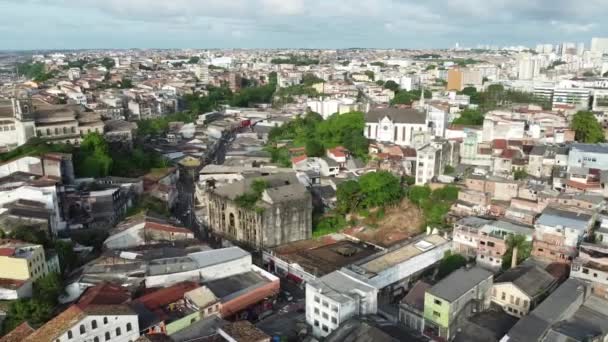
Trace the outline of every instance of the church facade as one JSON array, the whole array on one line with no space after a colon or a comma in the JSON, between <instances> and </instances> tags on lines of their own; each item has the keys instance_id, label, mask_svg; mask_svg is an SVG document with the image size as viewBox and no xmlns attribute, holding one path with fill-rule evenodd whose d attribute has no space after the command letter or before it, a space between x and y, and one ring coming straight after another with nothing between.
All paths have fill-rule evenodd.
<instances>
[{"instance_id":1,"label":"church facade","mask_svg":"<svg viewBox=\"0 0 608 342\"><path fill-rule=\"evenodd\" d=\"M365 118L366 125L364 134L367 139L374 140L385 143L391 143L402 146L414 146L415 136L429 132L429 122L426 112L409 108L405 109L395 108L383 108L381 109L373 109L366 113Z\"/></svg>"}]
</instances>

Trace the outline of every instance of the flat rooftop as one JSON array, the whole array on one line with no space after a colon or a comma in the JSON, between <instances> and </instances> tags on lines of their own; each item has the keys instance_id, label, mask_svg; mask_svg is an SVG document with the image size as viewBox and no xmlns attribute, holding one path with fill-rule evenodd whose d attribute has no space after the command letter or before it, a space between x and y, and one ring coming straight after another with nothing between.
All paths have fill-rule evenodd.
<instances>
[{"instance_id":1,"label":"flat rooftop","mask_svg":"<svg viewBox=\"0 0 608 342\"><path fill-rule=\"evenodd\" d=\"M368 272L377 274L388 268L392 267L398 264L406 261L414 257L445 243L448 243L448 240L438 235L430 235L414 241L404 246L395 249L361 264L357 266Z\"/></svg>"},{"instance_id":2,"label":"flat rooftop","mask_svg":"<svg viewBox=\"0 0 608 342\"><path fill-rule=\"evenodd\" d=\"M250 271L245 273L239 274L225 278L211 281L204 284L214 293L214 294L224 302L231 300L243 294L270 283L270 280L255 272Z\"/></svg>"},{"instance_id":3,"label":"flat rooftop","mask_svg":"<svg viewBox=\"0 0 608 342\"><path fill-rule=\"evenodd\" d=\"M310 247L300 242L298 244L300 248L296 247L296 244L288 244L294 247L288 253L281 253L281 250L287 250L291 246L286 246L277 250L277 254L283 259L291 263L296 263L308 272L317 276L322 276L375 254L378 251L372 246L347 240L343 240L332 243L316 247Z\"/></svg>"}]
</instances>

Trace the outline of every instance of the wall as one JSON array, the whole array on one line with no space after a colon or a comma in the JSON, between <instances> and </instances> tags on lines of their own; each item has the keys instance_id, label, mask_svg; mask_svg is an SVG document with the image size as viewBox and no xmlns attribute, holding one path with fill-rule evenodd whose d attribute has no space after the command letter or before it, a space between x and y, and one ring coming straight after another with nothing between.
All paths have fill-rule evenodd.
<instances>
[{"instance_id":1,"label":"wall","mask_svg":"<svg viewBox=\"0 0 608 342\"><path fill-rule=\"evenodd\" d=\"M271 297L279 293L280 289L280 283L277 277L277 279L242 295L226 302L222 303L221 312L221 316L225 318L229 317L251 306L260 302L266 298Z\"/></svg>"},{"instance_id":2,"label":"wall","mask_svg":"<svg viewBox=\"0 0 608 342\"><path fill-rule=\"evenodd\" d=\"M200 313L196 311L180 319L172 322L166 325L166 335L170 335L188 327L197 321L201 320Z\"/></svg>"},{"instance_id":3,"label":"wall","mask_svg":"<svg viewBox=\"0 0 608 342\"><path fill-rule=\"evenodd\" d=\"M0 288L0 300L14 300L24 298L31 298L32 296L33 285L32 281L26 281L23 285L18 288L14 289L4 288Z\"/></svg>"},{"instance_id":4,"label":"wall","mask_svg":"<svg viewBox=\"0 0 608 342\"><path fill-rule=\"evenodd\" d=\"M506 313L516 317L521 317L529 313L531 298L524 293L511 283L502 283L500 284L493 284L492 293L491 297L493 302L503 307ZM505 298L503 301L503 293ZM511 311L508 310L510 307Z\"/></svg>"},{"instance_id":5,"label":"wall","mask_svg":"<svg viewBox=\"0 0 608 342\"><path fill-rule=\"evenodd\" d=\"M108 331L112 342L122 342L135 341L139 336L138 316L134 314L130 315L88 316L73 325L71 331L74 337L69 340L67 332L55 341L64 342L89 342L93 341L95 337L99 337L99 341L106 341L105 335ZM85 329L85 334L80 334L80 325L83 325ZM92 321L95 320L97 324L97 328L92 330ZM121 336L116 336L116 328L120 328L121 332ZM131 324L131 330L127 332L127 324ZM107 324L104 324L104 317L107 317Z\"/></svg>"},{"instance_id":6,"label":"wall","mask_svg":"<svg viewBox=\"0 0 608 342\"><path fill-rule=\"evenodd\" d=\"M26 280L30 278L30 274L28 266L28 263L26 259L22 259L11 257L0 256L0 269L2 273L2 278L12 279L19 280Z\"/></svg>"}]
</instances>

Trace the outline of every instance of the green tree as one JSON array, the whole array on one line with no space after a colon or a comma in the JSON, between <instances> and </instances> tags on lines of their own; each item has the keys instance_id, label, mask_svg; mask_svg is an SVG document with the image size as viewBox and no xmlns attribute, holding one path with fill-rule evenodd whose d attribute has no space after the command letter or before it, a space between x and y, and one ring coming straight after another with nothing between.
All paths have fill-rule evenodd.
<instances>
[{"instance_id":1,"label":"green tree","mask_svg":"<svg viewBox=\"0 0 608 342\"><path fill-rule=\"evenodd\" d=\"M597 143L602 142L605 140L603 128L597 120L592 112L586 111L579 111L574 115L572 120L571 127L575 132L575 137L577 141L585 143Z\"/></svg>"},{"instance_id":2,"label":"green tree","mask_svg":"<svg viewBox=\"0 0 608 342\"><path fill-rule=\"evenodd\" d=\"M521 180L527 178L528 176L527 172L524 170L516 170L513 174L514 176L514 180Z\"/></svg>"},{"instance_id":3,"label":"green tree","mask_svg":"<svg viewBox=\"0 0 608 342\"><path fill-rule=\"evenodd\" d=\"M388 81L384 83L384 88L389 89L396 92L397 91L399 90L400 86L395 81L391 80Z\"/></svg>"},{"instance_id":4,"label":"green tree","mask_svg":"<svg viewBox=\"0 0 608 342\"><path fill-rule=\"evenodd\" d=\"M382 80L377 80L376 83L378 86L382 86L386 83Z\"/></svg>"},{"instance_id":5,"label":"green tree","mask_svg":"<svg viewBox=\"0 0 608 342\"><path fill-rule=\"evenodd\" d=\"M310 140L306 142L305 151L306 149L306 155L310 157L321 157L325 155L325 149L321 143L315 140Z\"/></svg>"},{"instance_id":6,"label":"green tree","mask_svg":"<svg viewBox=\"0 0 608 342\"><path fill-rule=\"evenodd\" d=\"M318 237L334 233L346 227L347 223L345 219L342 215L332 215L330 216L326 216L322 218L319 222L313 229L313 237L317 238Z\"/></svg>"},{"instance_id":7,"label":"green tree","mask_svg":"<svg viewBox=\"0 0 608 342\"><path fill-rule=\"evenodd\" d=\"M442 279L444 278L453 272L466 265L467 261L465 257L459 254L452 254L449 252L444 255L444 256L440 262L439 267L438 265L437 279Z\"/></svg>"},{"instance_id":8,"label":"green tree","mask_svg":"<svg viewBox=\"0 0 608 342\"><path fill-rule=\"evenodd\" d=\"M530 241L523 235L517 234L518 235L509 234L506 239L507 250L504 255L502 261L502 268L506 270L512 266L512 260L513 254L516 249L517 252L517 264L519 264L525 260L529 257L531 253L532 245Z\"/></svg>"},{"instance_id":9,"label":"green tree","mask_svg":"<svg viewBox=\"0 0 608 342\"><path fill-rule=\"evenodd\" d=\"M82 141L78 156L79 174L85 177L103 177L109 175L112 163L107 143L101 134L95 132L87 134Z\"/></svg>"},{"instance_id":10,"label":"green tree","mask_svg":"<svg viewBox=\"0 0 608 342\"><path fill-rule=\"evenodd\" d=\"M409 200L414 203L420 206L425 201L429 199L431 194L431 190L430 187L426 186L413 186L409 188L408 195Z\"/></svg>"},{"instance_id":11,"label":"green tree","mask_svg":"<svg viewBox=\"0 0 608 342\"><path fill-rule=\"evenodd\" d=\"M463 125L478 126L483 124L484 119L484 115L479 110L471 109L465 109L460 113L460 117L457 118L451 123L456 124Z\"/></svg>"},{"instance_id":12,"label":"green tree","mask_svg":"<svg viewBox=\"0 0 608 342\"><path fill-rule=\"evenodd\" d=\"M77 266L78 266L78 257L76 253L73 248L73 243L60 240L56 240L53 244L54 249L57 254L59 261L61 270L63 274L67 274Z\"/></svg>"},{"instance_id":13,"label":"green tree","mask_svg":"<svg viewBox=\"0 0 608 342\"><path fill-rule=\"evenodd\" d=\"M115 65L115 63L114 59L108 57L104 57L100 62L99 60L99 64L103 66L107 69L110 69L114 67Z\"/></svg>"},{"instance_id":14,"label":"green tree","mask_svg":"<svg viewBox=\"0 0 608 342\"><path fill-rule=\"evenodd\" d=\"M444 168L444 174L448 174L448 175L453 173L455 172L455 168L449 165L446 165Z\"/></svg>"},{"instance_id":15,"label":"green tree","mask_svg":"<svg viewBox=\"0 0 608 342\"><path fill-rule=\"evenodd\" d=\"M367 76L368 76L371 81L374 81L375 80L375 76L374 72L370 70L367 70L363 73Z\"/></svg>"},{"instance_id":16,"label":"green tree","mask_svg":"<svg viewBox=\"0 0 608 342\"><path fill-rule=\"evenodd\" d=\"M44 302L54 305L58 304L58 298L63 290L63 286L60 275L56 273L50 273L45 276L40 278L34 283L33 288L33 297Z\"/></svg>"},{"instance_id":17,"label":"green tree","mask_svg":"<svg viewBox=\"0 0 608 342\"><path fill-rule=\"evenodd\" d=\"M356 211L360 203L362 194L361 193L361 188L358 181L354 180L349 180L338 185L336 194L337 200L336 205L336 209L340 214L345 214Z\"/></svg>"},{"instance_id":18,"label":"green tree","mask_svg":"<svg viewBox=\"0 0 608 342\"><path fill-rule=\"evenodd\" d=\"M377 172L371 172L363 175L359 178L359 182L363 196L361 203L366 208L370 208L398 203L403 198L403 191L401 187L399 179L389 172L385 171L381 171Z\"/></svg>"},{"instance_id":19,"label":"green tree","mask_svg":"<svg viewBox=\"0 0 608 342\"><path fill-rule=\"evenodd\" d=\"M193 56L189 58L188 63L189 64L195 64L199 63L200 59L201 58L197 56Z\"/></svg>"}]
</instances>

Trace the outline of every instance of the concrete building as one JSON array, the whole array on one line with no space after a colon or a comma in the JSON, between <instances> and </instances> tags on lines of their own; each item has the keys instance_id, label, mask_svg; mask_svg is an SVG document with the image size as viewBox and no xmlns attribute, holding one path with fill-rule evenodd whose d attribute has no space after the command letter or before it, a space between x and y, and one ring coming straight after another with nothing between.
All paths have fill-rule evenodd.
<instances>
[{"instance_id":1,"label":"concrete building","mask_svg":"<svg viewBox=\"0 0 608 342\"><path fill-rule=\"evenodd\" d=\"M462 268L454 272L426 291L424 303L425 333L428 337L450 340L464 321L474 313L484 311L489 307L491 298L490 294L493 283L493 273L478 267Z\"/></svg>"},{"instance_id":2,"label":"concrete building","mask_svg":"<svg viewBox=\"0 0 608 342\"><path fill-rule=\"evenodd\" d=\"M464 88L464 84L463 79L464 78L463 73L460 69L454 68L448 70L447 81L447 86L446 90L451 91L460 91Z\"/></svg>"},{"instance_id":3,"label":"concrete building","mask_svg":"<svg viewBox=\"0 0 608 342\"><path fill-rule=\"evenodd\" d=\"M125 249L145 245L151 245L166 242L185 240L194 240L194 234L191 230L181 227L174 226L161 221L156 221L145 217L140 219L136 218L123 223L116 227L110 232L110 236L104 241L104 247L110 249Z\"/></svg>"},{"instance_id":4,"label":"concrete building","mask_svg":"<svg viewBox=\"0 0 608 342\"><path fill-rule=\"evenodd\" d=\"M540 73L541 66L541 62L537 58L529 56L525 56L518 60L518 79L523 80L531 80L538 76Z\"/></svg>"},{"instance_id":5,"label":"concrete building","mask_svg":"<svg viewBox=\"0 0 608 342\"><path fill-rule=\"evenodd\" d=\"M426 113L418 110L410 109L387 108L385 109L373 109L365 115L366 126L364 132L365 137L371 140L392 143L403 146L413 146L414 139L417 134L425 134L428 130L428 123Z\"/></svg>"},{"instance_id":6,"label":"concrete building","mask_svg":"<svg viewBox=\"0 0 608 342\"><path fill-rule=\"evenodd\" d=\"M591 90L587 89L575 88L555 88L553 95L553 100L552 105L554 110L565 109L588 110L590 107L591 94Z\"/></svg>"},{"instance_id":7,"label":"concrete building","mask_svg":"<svg viewBox=\"0 0 608 342\"><path fill-rule=\"evenodd\" d=\"M345 321L353 317L377 313L377 295L378 289L341 271L335 271L316 280L311 281L306 284L306 321L312 328L314 336L321 337L325 337L341 325Z\"/></svg>"},{"instance_id":8,"label":"concrete building","mask_svg":"<svg viewBox=\"0 0 608 342\"><path fill-rule=\"evenodd\" d=\"M549 206L543 212L535 224L535 228L532 255L553 262L570 263L577 254L577 247L590 232L595 222L595 216L578 212L568 211L554 207Z\"/></svg>"},{"instance_id":9,"label":"concrete building","mask_svg":"<svg viewBox=\"0 0 608 342\"><path fill-rule=\"evenodd\" d=\"M45 276L51 271L47 263L44 249L42 245L28 243L17 241L1 241L3 242L0 246L0 278L4 279L19 280L25 281L30 280L33 282L40 278Z\"/></svg>"},{"instance_id":10,"label":"concrete building","mask_svg":"<svg viewBox=\"0 0 608 342\"><path fill-rule=\"evenodd\" d=\"M525 265L523 264L506 271L495 279L492 289L492 301L503 308L506 313L519 318L525 316L539 304L545 296L553 290L558 285L556 280L550 273L536 265Z\"/></svg>"},{"instance_id":11,"label":"concrete building","mask_svg":"<svg viewBox=\"0 0 608 342\"><path fill-rule=\"evenodd\" d=\"M445 166L450 166L454 167L458 165L459 153L459 144L448 140L437 139L417 149L416 160L416 185L421 185L429 183L436 177L444 173Z\"/></svg>"},{"instance_id":12,"label":"concrete building","mask_svg":"<svg viewBox=\"0 0 608 342\"><path fill-rule=\"evenodd\" d=\"M608 170L608 144L586 144L576 143L571 146L568 156L568 169L577 168L597 169L602 170Z\"/></svg>"},{"instance_id":13,"label":"concrete building","mask_svg":"<svg viewBox=\"0 0 608 342\"><path fill-rule=\"evenodd\" d=\"M591 52L593 52L601 54L608 54L608 38L597 37L593 37L591 41L591 49L590 47Z\"/></svg>"},{"instance_id":14,"label":"concrete building","mask_svg":"<svg viewBox=\"0 0 608 342\"><path fill-rule=\"evenodd\" d=\"M258 247L270 247L294 241L309 239L312 233L312 198L310 192L301 184L293 173L283 173L251 179L246 179L214 189L209 192L209 199L208 214L211 232L226 238ZM259 194L255 194L255 203L242 203L242 195L255 193L254 184L262 185L264 189Z\"/></svg>"},{"instance_id":15,"label":"concrete building","mask_svg":"<svg viewBox=\"0 0 608 342\"><path fill-rule=\"evenodd\" d=\"M572 263L570 277L574 278L589 284L594 294L599 297L608 299L608 248L604 240L599 243L583 243L580 245L579 254Z\"/></svg>"}]
</instances>

